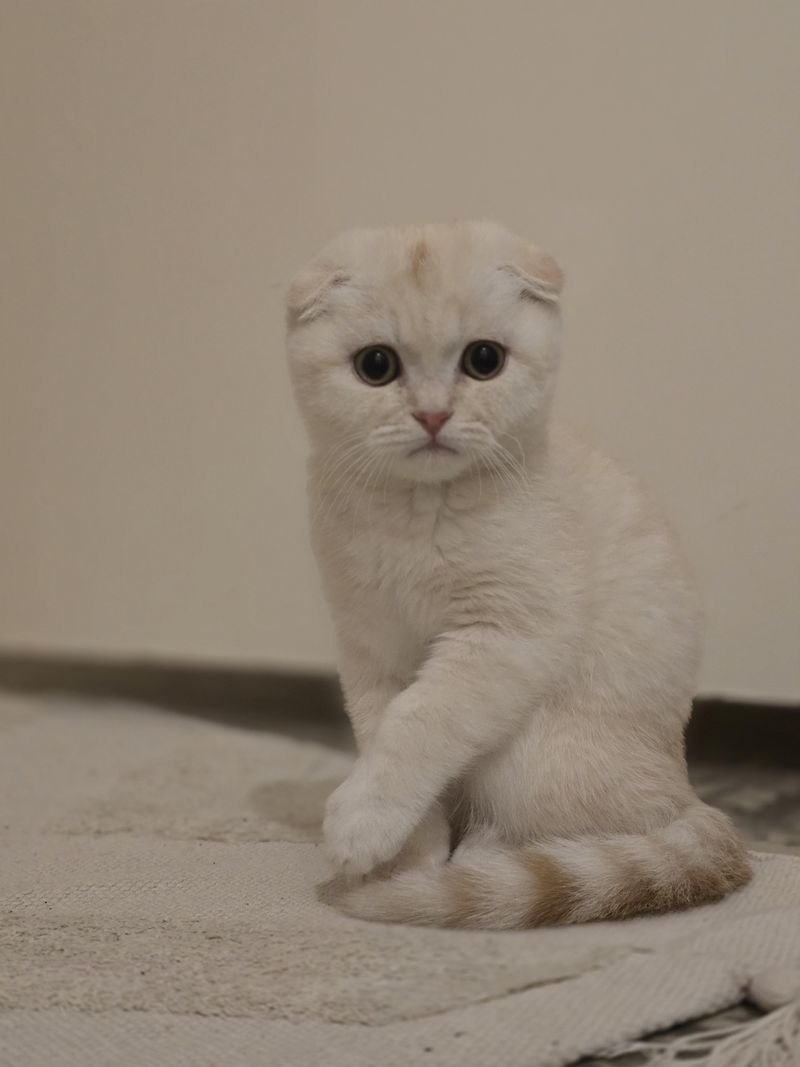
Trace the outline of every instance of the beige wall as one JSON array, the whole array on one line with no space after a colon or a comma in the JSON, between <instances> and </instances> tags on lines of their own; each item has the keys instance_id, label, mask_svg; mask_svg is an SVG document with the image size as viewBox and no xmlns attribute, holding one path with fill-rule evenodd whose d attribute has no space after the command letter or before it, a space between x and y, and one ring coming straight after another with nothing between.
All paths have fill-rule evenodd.
<instances>
[{"instance_id":1,"label":"beige wall","mask_svg":"<svg viewBox=\"0 0 800 1067\"><path fill-rule=\"evenodd\" d=\"M547 245L566 265L567 354L561 408L645 476L670 509L698 572L709 616L703 691L775 699L800 698L800 586L797 419L799 372L800 8L793 0L594 0L590 3L525 0L296 0L292 3L195 0L6 0L0 7L0 128L3 132L0 287L0 646L319 666L331 663L331 644L303 532L303 438L290 405L281 349L281 291L293 269L323 240L345 225L493 215Z\"/></svg>"}]
</instances>

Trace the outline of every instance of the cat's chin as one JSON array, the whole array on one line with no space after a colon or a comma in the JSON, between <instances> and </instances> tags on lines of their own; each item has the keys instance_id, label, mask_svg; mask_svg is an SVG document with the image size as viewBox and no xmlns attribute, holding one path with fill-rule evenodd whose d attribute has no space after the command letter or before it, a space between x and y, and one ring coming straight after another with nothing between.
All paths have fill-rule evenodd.
<instances>
[{"instance_id":1,"label":"cat's chin","mask_svg":"<svg viewBox=\"0 0 800 1067\"><path fill-rule=\"evenodd\" d=\"M470 459L465 454L445 447L438 449L422 449L411 453L396 463L395 470L404 480L426 484L434 484L451 481L465 472L470 467Z\"/></svg>"}]
</instances>

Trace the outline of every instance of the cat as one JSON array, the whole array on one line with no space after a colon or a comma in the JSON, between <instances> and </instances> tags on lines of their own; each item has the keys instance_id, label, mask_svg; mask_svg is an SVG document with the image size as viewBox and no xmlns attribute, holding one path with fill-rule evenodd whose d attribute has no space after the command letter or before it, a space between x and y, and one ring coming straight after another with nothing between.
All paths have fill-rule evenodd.
<instances>
[{"instance_id":1,"label":"cat","mask_svg":"<svg viewBox=\"0 0 800 1067\"><path fill-rule=\"evenodd\" d=\"M694 593L670 531L631 476L549 417L560 355L561 270L553 258L493 222L457 222L416 227L349 231L336 240L293 280L287 295L287 353L293 389L311 441L309 484L312 542L335 625L341 683L360 754L349 777L328 799L324 824L325 848L339 874L335 904L347 914L365 919L493 928L514 928L626 917L716 901L749 881L750 863L729 819L697 799L688 782L683 742L698 666L699 616Z\"/></svg>"}]
</instances>

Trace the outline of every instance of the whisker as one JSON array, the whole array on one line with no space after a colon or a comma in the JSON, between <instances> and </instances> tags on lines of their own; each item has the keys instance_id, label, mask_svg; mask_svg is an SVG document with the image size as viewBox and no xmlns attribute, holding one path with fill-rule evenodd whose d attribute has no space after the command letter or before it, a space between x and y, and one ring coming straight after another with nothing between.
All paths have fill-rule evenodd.
<instances>
[{"instance_id":1,"label":"whisker","mask_svg":"<svg viewBox=\"0 0 800 1067\"><path fill-rule=\"evenodd\" d=\"M372 459L372 455L369 453L356 456L345 468L340 474L341 481L337 491L327 500L325 508L318 520L321 526L336 509L340 500L347 497L351 489L357 482L360 477L370 466Z\"/></svg>"},{"instance_id":2,"label":"whisker","mask_svg":"<svg viewBox=\"0 0 800 1067\"><path fill-rule=\"evenodd\" d=\"M496 474L496 468L489 458L486 469L490 476L498 504L499 504L500 496Z\"/></svg>"},{"instance_id":3,"label":"whisker","mask_svg":"<svg viewBox=\"0 0 800 1067\"><path fill-rule=\"evenodd\" d=\"M520 482L527 483L524 473L514 457L505 449L498 442L489 457L492 465L508 490L514 492L518 491Z\"/></svg>"},{"instance_id":4,"label":"whisker","mask_svg":"<svg viewBox=\"0 0 800 1067\"><path fill-rule=\"evenodd\" d=\"M367 497L367 524L369 525L371 521L372 509L372 503L374 495L374 489L368 494L369 487L372 482L375 475L380 473L385 459L385 455L381 453L373 453L369 471L366 478L360 495L354 510L352 532L352 536L355 537L357 521L360 510L360 506L364 498Z\"/></svg>"},{"instance_id":5,"label":"whisker","mask_svg":"<svg viewBox=\"0 0 800 1067\"><path fill-rule=\"evenodd\" d=\"M362 435L359 432L350 434L334 447L331 452L322 463L316 475L320 480L328 478L333 472L344 457L353 453L360 447L360 440Z\"/></svg>"}]
</instances>

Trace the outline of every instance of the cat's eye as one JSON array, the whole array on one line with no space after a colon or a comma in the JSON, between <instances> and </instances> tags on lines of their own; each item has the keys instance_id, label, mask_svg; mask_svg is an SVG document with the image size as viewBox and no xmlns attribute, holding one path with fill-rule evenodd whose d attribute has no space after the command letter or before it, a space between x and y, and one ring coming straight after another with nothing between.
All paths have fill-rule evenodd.
<instances>
[{"instance_id":1,"label":"cat's eye","mask_svg":"<svg viewBox=\"0 0 800 1067\"><path fill-rule=\"evenodd\" d=\"M388 384L400 374L400 360L395 351L390 347L383 345L373 345L361 349L353 358L353 365L356 373L363 381L372 386L383 386Z\"/></svg>"},{"instance_id":2,"label":"cat's eye","mask_svg":"<svg viewBox=\"0 0 800 1067\"><path fill-rule=\"evenodd\" d=\"M496 342L485 340L478 340L468 344L462 355L461 366L465 374L477 380L482 381L488 380L498 375L504 367L506 356L505 349Z\"/></svg>"}]
</instances>

